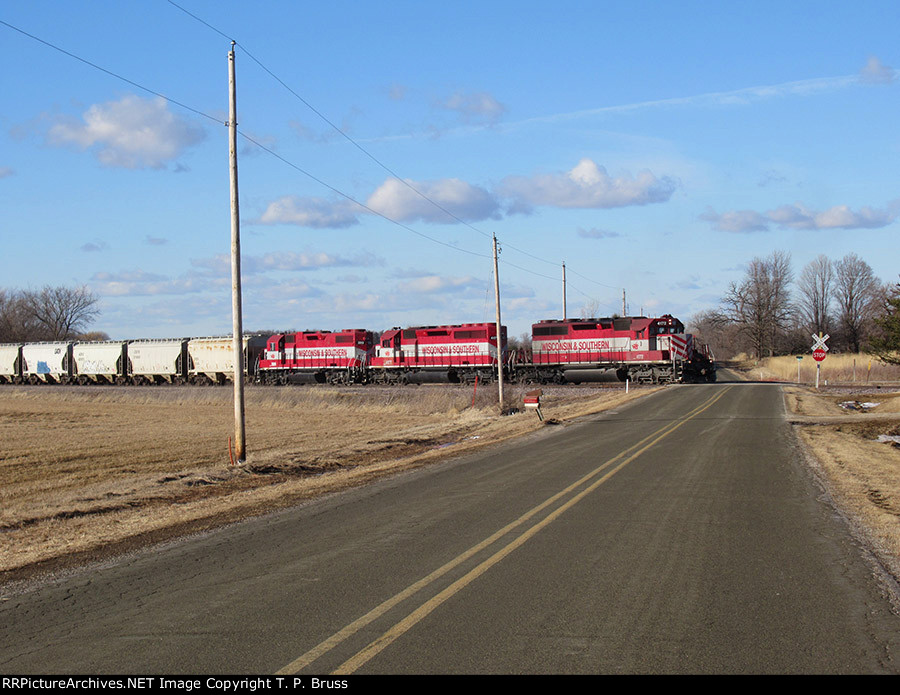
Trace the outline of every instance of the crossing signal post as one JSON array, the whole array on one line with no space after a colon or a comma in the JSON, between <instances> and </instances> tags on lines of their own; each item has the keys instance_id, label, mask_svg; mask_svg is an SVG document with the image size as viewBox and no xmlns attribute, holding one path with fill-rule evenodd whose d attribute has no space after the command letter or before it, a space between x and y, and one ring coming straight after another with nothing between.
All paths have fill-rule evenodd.
<instances>
[{"instance_id":1,"label":"crossing signal post","mask_svg":"<svg viewBox=\"0 0 900 695\"><path fill-rule=\"evenodd\" d=\"M812 346L812 353L813 357L816 362L816 388L819 388L821 362L825 359L828 349L826 342L830 335L826 334L823 336L822 332L819 332L818 336L814 334L812 336L814 342Z\"/></svg>"}]
</instances>

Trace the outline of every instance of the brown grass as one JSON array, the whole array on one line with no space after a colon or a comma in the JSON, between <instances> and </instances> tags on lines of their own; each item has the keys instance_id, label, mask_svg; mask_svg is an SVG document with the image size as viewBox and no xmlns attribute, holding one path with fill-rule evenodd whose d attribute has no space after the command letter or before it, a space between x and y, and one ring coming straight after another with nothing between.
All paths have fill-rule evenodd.
<instances>
[{"instance_id":1,"label":"brown grass","mask_svg":"<svg viewBox=\"0 0 900 695\"><path fill-rule=\"evenodd\" d=\"M534 413L497 416L496 386L479 388L473 409L471 388L442 385L398 388L247 387L246 401L248 461L242 466L231 466L228 445L234 424L231 389L190 387L130 388L74 387L5 387L0 390L0 578L19 576L13 570L80 553L92 556L127 546L136 539L156 539L257 514L492 443L543 427ZM544 417L562 420L613 407L654 389L633 389L627 397L622 388L544 387ZM525 387L507 387L507 402L520 404Z\"/></svg>"},{"instance_id":2,"label":"brown grass","mask_svg":"<svg viewBox=\"0 0 900 695\"><path fill-rule=\"evenodd\" d=\"M851 520L882 563L896 579L900 579L900 446L876 442L879 434L900 435L900 393L863 389L838 389L816 393L815 389L794 387L785 391L789 413L804 416L795 425L799 437L814 457L814 464L835 503ZM878 402L878 406L866 412L841 408L838 404L845 401Z\"/></svg>"},{"instance_id":3,"label":"brown grass","mask_svg":"<svg viewBox=\"0 0 900 695\"><path fill-rule=\"evenodd\" d=\"M826 381L830 384L852 384L862 386L869 384L900 381L900 366L884 363L867 355L841 354L828 354L821 364L819 376L820 385L824 385ZM734 359L749 378L767 381L782 381L796 383L798 378L798 361L796 356L782 356L767 358L757 361L742 355ZM800 362L800 384L816 384L816 363L810 354L805 354Z\"/></svg>"}]
</instances>

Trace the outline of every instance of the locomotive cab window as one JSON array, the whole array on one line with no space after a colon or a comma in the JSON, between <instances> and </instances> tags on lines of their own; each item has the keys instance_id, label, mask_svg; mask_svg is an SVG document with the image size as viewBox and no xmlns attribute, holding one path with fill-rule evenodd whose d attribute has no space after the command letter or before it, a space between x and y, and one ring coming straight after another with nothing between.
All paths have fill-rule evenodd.
<instances>
[{"instance_id":1,"label":"locomotive cab window","mask_svg":"<svg viewBox=\"0 0 900 695\"><path fill-rule=\"evenodd\" d=\"M568 335L568 326L538 326L533 329L533 336L551 336Z\"/></svg>"}]
</instances>

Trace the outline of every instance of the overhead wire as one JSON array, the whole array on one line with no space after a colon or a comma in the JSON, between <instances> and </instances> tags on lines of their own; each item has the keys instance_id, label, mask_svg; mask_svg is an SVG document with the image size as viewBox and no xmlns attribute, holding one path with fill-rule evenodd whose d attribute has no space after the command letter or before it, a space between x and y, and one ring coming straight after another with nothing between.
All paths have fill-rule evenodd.
<instances>
[{"instance_id":1,"label":"overhead wire","mask_svg":"<svg viewBox=\"0 0 900 695\"><path fill-rule=\"evenodd\" d=\"M0 19L1 24L19 33L63 54L135 87L143 91L163 99L197 115L207 118L221 125L221 119L199 110L156 91L81 57L54 44L21 29Z\"/></svg>"},{"instance_id":2,"label":"overhead wire","mask_svg":"<svg viewBox=\"0 0 900 695\"><path fill-rule=\"evenodd\" d=\"M403 178L349 135L251 53L246 46L210 23L172 0L167 0L168 3L221 36L240 46L243 52L265 72L336 132L395 179L454 220L487 238L492 238L492 235L479 229L470 223L462 219L411 184L408 180ZM531 253L505 241L506 247L540 262L556 266L555 262ZM547 278L547 276L528 269L513 265L518 269L537 276ZM601 286L619 289L589 279L582 275L583 278Z\"/></svg>"},{"instance_id":3,"label":"overhead wire","mask_svg":"<svg viewBox=\"0 0 900 695\"><path fill-rule=\"evenodd\" d=\"M285 158L245 133L238 131L242 137L299 172L365 210L418 236L456 251L483 258L490 258L491 256L466 249L440 240L418 231L364 204ZM139 89L195 114L202 116L222 125L222 120L148 87L86 59L0 19L0 24L80 62Z\"/></svg>"},{"instance_id":4,"label":"overhead wire","mask_svg":"<svg viewBox=\"0 0 900 695\"><path fill-rule=\"evenodd\" d=\"M242 45L215 27L171 0L166 1L217 33L241 46L242 50L267 73L345 138L385 170L424 199L462 224L488 238L493 236L474 227L422 193L375 157L332 122L257 59ZM415 229L368 206L321 179L239 130L242 137L285 164L361 208L419 237L462 253L482 258L490 258L490 256L439 240ZM223 120L95 63L5 21L0 19L0 24L54 50L112 77L197 115L221 125ZM512 263L503 259L503 263L524 272L553 281L557 279ZM507 247L532 258L553 265L557 264L506 243ZM601 286L610 287L586 277L570 269L572 273ZM572 286L577 291L589 299L597 299Z\"/></svg>"}]
</instances>

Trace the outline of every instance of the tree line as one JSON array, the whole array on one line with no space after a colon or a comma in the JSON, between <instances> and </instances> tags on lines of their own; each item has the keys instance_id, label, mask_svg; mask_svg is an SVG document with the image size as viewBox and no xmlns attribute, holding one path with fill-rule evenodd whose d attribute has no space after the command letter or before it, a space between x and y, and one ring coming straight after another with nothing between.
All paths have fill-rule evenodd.
<instances>
[{"instance_id":1,"label":"tree line","mask_svg":"<svg viewBox=\"0 0 900 695\"><path fill-rule=\"evenodd\" d=\"M99 314L98 303L100 299L86 287L46 286L38 290L0 289L0 343L51 341L79 339L84 340L103 340L109 337L104 333L86 331Z\"/></svg>"},{"instance_id":2,"label":"tree line","mask_svg":"<svg viewBox=\"0 0 900 695\"><path fill-rule=\"evenodd\" d=\"M890 347L891 321L896 319L900 286L885 283L875 276L870 265L853 252L835 261L822 254L806 265L795 280L789 253L774 250L769 256L752 258L742 281L731 283L717 308L697 314L690 321L692 332L699 334L721 359L744 352L758 358L783 354L795 354L809 352L812 334L829 334L829 349L838 352L881 351L881 357L891 358L894 352Z\"/></svg>"}]
</instances>

